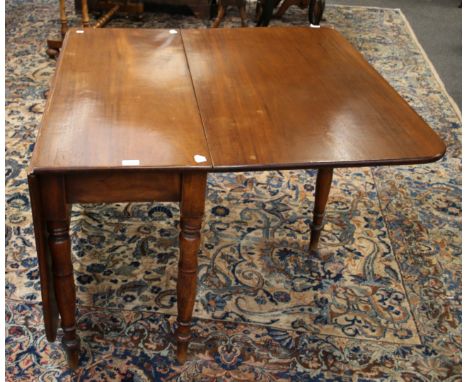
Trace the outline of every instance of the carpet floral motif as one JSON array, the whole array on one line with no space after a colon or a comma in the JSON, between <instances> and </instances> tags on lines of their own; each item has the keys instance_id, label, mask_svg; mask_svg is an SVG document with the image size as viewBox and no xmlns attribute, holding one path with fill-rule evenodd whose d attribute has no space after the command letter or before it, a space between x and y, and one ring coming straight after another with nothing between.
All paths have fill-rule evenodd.
<instances>
[{"instance_id":1,"label":"carpet floral motif","mask_svg":"<svg viewBox=\"0 0 468 382\"><path fill-rule=\"evenodd\" d=\"M178 206L172 203L77 205L73 207L71 230L78 303L79 332L82 339L81 367L74 373L67 370L60 345L46 342L41 320L40 291L26 177L27 169L44 104L44 96L56 64L44 55L44 42L51 31L58 30L56 3L52 0L7 2L6 113L6 159L7 240L6 257L7 315L7 370L10 380L100 380L145 381L175 379L184 380L387 380L459 380L461 366L461 122L411 34L400 11L388 9L328 6L325 22L342 32L430 125L442 136L448 147L446 158L431 165L336 170L319 255L311 256L307 252L316 171L273 171L210 175L199 265L199 278L191 359L183 366L175 364L173 339L178 248ZM147 14L140 23L118 18L109 26L128 27L206 27L206 23L188 15ZM306 12L291 8L282 20L273 20L272 25L307 25ZM241 24L234 8L223 23L227 27Z\"/></svg>"}]
</instances>

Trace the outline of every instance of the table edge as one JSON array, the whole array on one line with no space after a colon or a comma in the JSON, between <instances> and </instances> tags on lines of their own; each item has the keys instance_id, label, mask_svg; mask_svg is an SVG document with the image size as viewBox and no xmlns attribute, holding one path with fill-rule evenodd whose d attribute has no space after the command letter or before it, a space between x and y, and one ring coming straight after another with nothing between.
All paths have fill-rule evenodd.
<instances>
[{"instance_id":1,"label":"table edge","mask_svg":"<svg viewBox=\"0 0 468 382\"><path fill-rule=\"evenodd\" d=\"M161 172L211 172L215 173L228 172L270 171L271 170L298 170L328 168L349 168L390 166L405 165L416 165L432 163L438 161L444 157L446 150L446 146L444 143L442 152L438 153L431 157L394 159L369 161L318 162L314 163L289 163L262 165L234 165L190 166L156 167L135 166L123 167L114 167L52 168L28 168L28 175L37 174L44 174L77 173L84 172L88 173L107 172L130 172L148 171Z\"/></svg>"}]
</instances>

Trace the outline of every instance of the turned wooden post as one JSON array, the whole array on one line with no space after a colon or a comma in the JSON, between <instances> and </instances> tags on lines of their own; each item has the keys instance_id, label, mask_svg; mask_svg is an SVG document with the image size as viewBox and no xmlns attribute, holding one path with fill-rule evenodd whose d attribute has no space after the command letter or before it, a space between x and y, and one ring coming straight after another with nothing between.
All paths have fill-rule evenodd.
<instances>
[{"instance_id":1,"label":"turned wooden post","mask_svg":"<svg viewBox=\"0 0 468 382\"><path fill-rule=\"evenodd\" d=\"M315 192L315 199L313 215L313 222L311 226L311 237L309 249L310 252L316 252L318 248L319 238L324 225L323 221L325 213L325 210L332 181L333 173L333 168L323 168L318 170Z\"/></svg>"},{"instance_id":2,"label":"turned wooden post","mask_svg":"<svg viewBox=\"0 0 468 382\"><path fill-rule=\"evenodd\" d=\"M60 0L59 3L60 18L61 26L61 34L62 38L64 37L68 29L68 25L67 20L65 6L65 0Z\"/></svg>"},{"instance_id":3,"label":"turned wooden post","mask_svg":"<svg viewBox=\"0 0 468 382\"><path fill-rule=\"evenodd\" d=\"M52 262L52 271L54 283L56 299L61 318L61 324L64 334L62 341L63 346L67 354L69 366L72 368L76 368L78 364L80 344L79 339L76 333L75 314L76 308L76 296L71 255L71 245L69 233L70 217L69 207L66 202L64 182L63 176L59 175L45 175L41 177L41 185L42 205L45 218L48 235L48 245Z\"/></svg>"},{"instance_id":4,"label":"turned wooden post","mask_svg":"<svg viewBox=\"0 0 468 382\"><path fill-rule=\"evenodd\" d=\"M177 359L181 364L186 361L188 345L191 337L190 327L196 294L197 280L197 258L200 242L200 233L204 211L206 188L206 182L207 174L203 172L189 172L182 175L182 191L180 207L181 213L181 230L179 240L180 252L177 287L178 327L176 331L177 349Z\"/></svg>"},{"instance_id":5,"label":"turned wooden post","mask_svg":"<svg viewBox=\"0 0 468 382\"><path fill-rule=\"evenodd\" d=\"M89 19L88 4L88 0L83 0L81 1L82 7L82 23L83 27L89 27Z\"/></svg>"}]
</instances>

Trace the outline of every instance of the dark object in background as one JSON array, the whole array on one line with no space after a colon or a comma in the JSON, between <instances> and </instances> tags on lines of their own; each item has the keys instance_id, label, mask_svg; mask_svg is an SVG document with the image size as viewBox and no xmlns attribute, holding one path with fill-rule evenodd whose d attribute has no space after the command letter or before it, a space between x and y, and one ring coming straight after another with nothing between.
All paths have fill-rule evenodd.
<instances>
[{"instance_id":1,"label":"dark object in background","mask_svg":"<svg viewBox=\"0 0 468 382\"><path fill-rule=\"evenodd\" d=\"M310 0L308 12L308 15L310 24L315 25L319 25L324 11L325 5L325 0Z\"/></svg>"},{"instance_id":2,"label":"dark object in background","mask_svg":"<svg viewBox=\"0 0 468 382\"><path fill-rule=\"evenodd\" d=\"M132 13L132 3L139 7L143 4L145 11L156 11L160 12L162 11L170 13L180 13L185 14L191 12L197 17L201 19L209 19L212 15L210 0L160 0L130 1L132 2L118 1L88 0L88 7L90 12L96 13L105 12L109 7L108 3L124 4L128 3L124 6L129 8L127 12ZM75 0L75 10L77 13L81 13L81 0ZM135 13L139 13L138 12L135 8Z\"/></svg>"},{"instance_id":3,"label":"dark object in background","mask_svg":"<svg viewBox=\"0 0 468 382\"><path fill-rule=\"evenodd\" d=\"M281 18L290 6L295 5L302 9L308 8L309 23L317 26L320 24L325 6L325 0L258 0L256 11L257 27L268 26L270 21L271 17ZM279 6L279 7L273 17L273 10Z\"/></svg>"}]
</instances>

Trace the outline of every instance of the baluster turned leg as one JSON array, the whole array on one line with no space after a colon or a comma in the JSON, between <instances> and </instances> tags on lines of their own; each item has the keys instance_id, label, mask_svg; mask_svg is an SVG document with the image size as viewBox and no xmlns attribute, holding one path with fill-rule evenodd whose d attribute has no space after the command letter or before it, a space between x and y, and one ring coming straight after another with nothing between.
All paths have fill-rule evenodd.
<instances>
[{"instance_id":1,"label":"baluster turned leg","mask_svg":"<svg viewBox=\"0 0 468 382\"><path fill-rule=\"evenodd\" d=\"M43 207L48 235L48 244L52 260L52 270L54 281L56 299L61 318L61 324L64 334L62 341L63 346L67 354L69 366L72 368L76 368L78 364L80 344L76 331L75 315L76 307L76 294L73 273L73 269L71 257L71 243L69 233L69 207L66 202L63 176L48 175L41 177Z\"/></svg>"},{"instance_id":2,"label":"baluster turned leg","mask_svg":"<svg viewBox=\"0 0 468 382\"><path fill-rule=\"evenodd\" d=\"M311 237L309 249L310 252L317 252L319 240L323 226L323 222L325 211L325 209L332 181L333 173L333 168L324 168L318 170L315 192L315 200L313 216L313 222L311 226Z\"/></svg>"},{"instance_id":3,"label":"baluster turned leg","mask_svg":"<svg viewBox=\"0 0 468 382\"><path fill-rule=\"evenodd\" d=\"M185 362L187 355L188 346L191 336L190 328L194 304L196 295L197 273L197 255L200 243L200 233L204 211L206 188L206 173L183 173L182 180L181 215L180 252L177 287L178 327L176 332L177 348L177 359L181 364Z\"/></svg>"}]
</instances>

